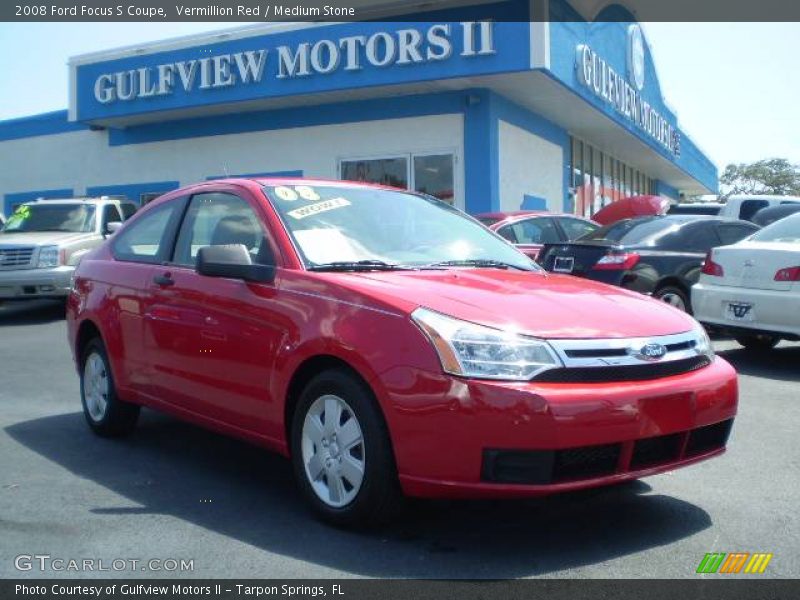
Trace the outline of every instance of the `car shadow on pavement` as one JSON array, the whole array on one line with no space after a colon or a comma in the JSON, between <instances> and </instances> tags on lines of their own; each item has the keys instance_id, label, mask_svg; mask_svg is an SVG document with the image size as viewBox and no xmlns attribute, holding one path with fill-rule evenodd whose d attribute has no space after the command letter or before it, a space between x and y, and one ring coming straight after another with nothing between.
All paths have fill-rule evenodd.
<instances>
[{"instance_id":1,"label":"car shadow on pavement","mask_svg":"<svg viewBox=\"0 0 800 600\"><path fill-rule=\"evenodd\" d=\"M743 348L736 348L719 351L717 353L733 365L737 372L743 375L794 382L800 382L800 344L788 344L784 343L773 349L762 351L748 351Z\"/></svg>"},{"instance_id":2,"label":"car shadow on pavement","mask_svg":"<svg viewBox=\"0 0 800 600\"><path fill-rule=\"evenodd\" d=\"M654 493L646 483L638 482L607 488L522 501L414 501L398 520L377 530L357 532L334 529L316 520L305 508L294 485L289 461L261 449L145 410L135 435L122 440L106 440L90 434L80 413L67 414L20 422L5 429L13 439L79 477L91 480L139 506L129 507L89 505L74 507L100 517L162 513L273 553L364 576L435 578L511 578L548 574L632 554L689 537L711 526L711 518L703 509L680 499ZM196 560L199 575L204 566Z\"/></svg>"},{"instance_id":3,"label":"car shadow on pavement","mask_svg":"<svg viewBox=\"0 0 800 600\"><path fill-rule=\"evenodd\" d=\"M33 300L31 301L0 301L0 327L43 324L65 319L65 305L63 301L57 300Z\"/></svg>"}]
</instances>

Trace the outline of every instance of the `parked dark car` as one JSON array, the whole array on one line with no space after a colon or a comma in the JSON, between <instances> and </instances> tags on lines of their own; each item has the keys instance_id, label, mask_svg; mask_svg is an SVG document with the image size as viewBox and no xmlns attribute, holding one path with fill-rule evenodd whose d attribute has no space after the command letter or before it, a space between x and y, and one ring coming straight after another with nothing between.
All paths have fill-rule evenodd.
<instances>
[{"instance_id":1,"label":"parked dark car","mask_svg":"<svg viewBox=\"0 0 800 600\"><path fill-rule=\"evenodd\" d=\"M800 212L800 204L783 204L781 205L768 207L758 210L752 218L752 222L761 227L765 227L787 216Z\"/></svg>"},{"instance_id":2,"label":"parked dark car","mask_svg":"<svg viewBox=\"0 0 800 600\"><path fill-rule=\"evenodd\" d=\"M685 215L667 215L623 220L595 231L571 243L546 245L540 255L540 263L549 271L571 274L623 287L635 291L651 295L691 314L690 287L697 282L705 255L713 247L732 244L757 231L759 227L750 222L716 217Z\"/></svg>"}]
</instances>

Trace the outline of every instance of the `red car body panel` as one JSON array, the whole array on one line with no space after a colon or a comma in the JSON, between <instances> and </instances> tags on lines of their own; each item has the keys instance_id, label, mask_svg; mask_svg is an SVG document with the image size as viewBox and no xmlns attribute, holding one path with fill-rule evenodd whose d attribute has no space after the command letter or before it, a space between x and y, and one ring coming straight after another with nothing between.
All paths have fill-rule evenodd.
<instances>
[{"instance_id":1,"label":"red car body panel","mask_svg":"<svg viewBox=\"0 0 800 600\"><path fill-rule=\"evenodd\" d=\"M474 216L477 219L497 219L497 221L487 226L492 231L497 232L502 228L527 219L538 216L545 217L567 217L592 223L592 221L578 215L562 213L554 213L546 211L521 210L517 211L498 212L482 213ZM514 244L515 247L532 259L536 260L544 244Z\"/></svg>"},{"instance_id":2,"label":"red car body panel","mask_svg":"<svg viewBox=\"0 0 800 600\"><path fill-rule=\"evenodd\" d=\"M409 315L419 305L462 319L494 327L513 325L522 333L549 338L601 338L663 335L689 331L695 323L684 313L635 293L574 277L489 269L347 273L305 271L277 214L263 195L262 185L309 184L308 180L231 180L208 183L169 193L135 215L130 224L156 206L201 190L228 190L251 202L272 234L277 266L275 282L266 284L200 276L190 268L115 261L107 243L87 255L80 263L67 305L68 338L77 366L81 328L93 325L104 340L120 398L174 414L195 423L289 454L286 417L292 379L307 364L345 363L370 386L386 419L403 491L417 496L529 496L629 479L669 469L719 454L724 447L639 470L629 465L632 445L641 438L677 434L732 419L737 410L736 372L721 358L696 371L649 381L581 384L493 381L460 378L444 373L436 351ZM481 477L481 456L484 448L554 449L619 442L623 451L615 474L544 485L486 483ZM170 271L176 285L161 290L152 278Z\"/></svg>"}]
</instances>

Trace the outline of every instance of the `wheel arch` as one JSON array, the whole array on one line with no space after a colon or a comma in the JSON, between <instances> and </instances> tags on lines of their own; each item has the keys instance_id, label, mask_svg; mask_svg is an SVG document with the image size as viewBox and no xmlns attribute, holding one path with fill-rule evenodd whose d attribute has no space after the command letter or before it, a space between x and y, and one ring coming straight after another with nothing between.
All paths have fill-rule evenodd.
<instances>
[{"instance_id":1,"label":"wheel arch","mask_svg":"<svg viewBox=\"0 0 800 600\"><path fill-rule=\"evenodd\" d=\"M374 387L360 371L343 358L330 354L317 354L307 358L295 368L287 386L284 398L284 432L286 443L287 454L291 455L291 435L292 423L300 395L307 384L318 374L326 370L338 369L347 373L359 382L368 393L380 416L388 436L393 459L396 465L393 442L386 415Z\"/></svg>"},{"instance_id":2,"label":"wheel arch","mask_svg":"<svg viewBox=\"0 0 800 600\"><path fill-rule=\"evenodd\" d=\"M690 298L690 291L691 287L685 279L674 275L670 275L659 280L654 289L654 293L666 287L677 287L686 293L687 299Z\"/></svg>"},{"instance_id":3,"label":"wheel arch","mask_svg":"<svg viewBox=\"0 0 800 600\"><path fill-rule=\"evenodd\" d=\"M86 345L97 336L103 341L103 337L99 327L93 320L87 318L82 321L79 327L75 340L75 355L78 363L83 360L83 355Z\"/></svg>"}]
</instances>

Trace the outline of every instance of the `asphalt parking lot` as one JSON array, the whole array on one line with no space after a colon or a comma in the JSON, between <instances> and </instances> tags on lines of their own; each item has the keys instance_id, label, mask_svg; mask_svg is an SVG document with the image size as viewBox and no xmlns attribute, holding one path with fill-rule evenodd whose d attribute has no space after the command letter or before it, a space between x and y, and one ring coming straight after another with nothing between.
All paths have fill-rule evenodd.
<instances>
[{"instance_id":1,"label":"asphalt parking lot","mask_svg":"<svg viewBox=\"0 0 800 600\"><path fill-rule=\"evenodd\" d=\"M91 435L79 410L78 382L65 339L63 308L49 303L0 305L0 577L89 576L93 573L16 571L13 558L21 554L44 554L67 559L193 559L193 572L155 574L160 576L313 578L368 577L478 578L553 577L694 578L697 565L707 552L772 552L774 556L763 577L800 578L800 344L782 343L775 351L759 356L748 355L732 341L715 341L717 351L740 371L740 408L727 455L699 465L619 487L518 502L416 502L396 524L368 533L342 532L319 523L305 510L295 489L288 462L261 449L195 428L146 410L134 437L111 442ZM115 574L130 577L155 575L128 569Z\"/></svg>"}]
</instances>

